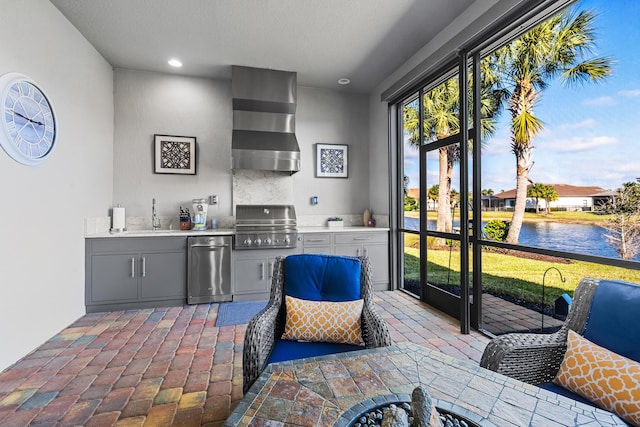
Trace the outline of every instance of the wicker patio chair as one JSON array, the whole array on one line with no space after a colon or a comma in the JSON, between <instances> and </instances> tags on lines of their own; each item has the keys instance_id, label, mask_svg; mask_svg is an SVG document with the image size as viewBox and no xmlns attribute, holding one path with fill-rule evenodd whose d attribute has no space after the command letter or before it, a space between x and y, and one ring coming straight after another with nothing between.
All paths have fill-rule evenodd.
<instances>
[{"instance_id":1,"label":"wicker patio chair","mask_svg":"<svg viewBox=\"0 0 640 427\"><path fill-rule=\"evenodd\" d=\"M286 311L284 286L285 280L284 257L278 257L275 261L269 302L265 308L250 320L246 331L243 352L243 392L246 393L265 367L275 343L283 334L286 320ZM388 346L392 344L391 338L386 323L376 311L373 300L372 276L370 263L366 256L359 257L361 264L360 286L361 286L360 296L364 301L361 319L361 330L365 348L374 348Z\"/></svg>"},{"instance_id":2,"label":"wicker patio chair","mask_svg":"<svg viewBox=\"0 0 640 427\"><path fill-rule=\"evenodd\" d=\"M485 349L481 359L480 366L503 374L530 384L536 385L550 383L557 374L567 348L566 342L569 328L578 334L583 335L589 314L593 297L600 280L592 278L583 278L576 289L570 311L560 331L550 334L511 333L499 336L491 340Z\"/></svg>"}]
</instances>

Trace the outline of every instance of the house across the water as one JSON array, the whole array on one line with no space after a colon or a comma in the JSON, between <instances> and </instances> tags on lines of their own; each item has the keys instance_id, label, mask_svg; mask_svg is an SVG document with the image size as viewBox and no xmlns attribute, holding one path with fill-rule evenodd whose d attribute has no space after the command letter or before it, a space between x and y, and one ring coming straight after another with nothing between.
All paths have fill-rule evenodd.
<instances>
[{"instance_id":1,"label":"house across the water","mask_svg":"<svg viewBox=\"0 0 640 427\"><path fill-rule=\"evenodd\" d=\"M549 203L551 209L563 211L591 211L609 201L617 193L613 190L609 190L596 186L577 186L565 184L547 184L555 189L558 195L558 199ZM512 189L493 195L494 208L503 209L512 209L515 205L516 189ZM526 203L526 209L536 209L536 199L533 197L528 197ZM546 209L546 202L543 198L539 198L538 203L539 209Z\"/></svg>"}]
</instances>

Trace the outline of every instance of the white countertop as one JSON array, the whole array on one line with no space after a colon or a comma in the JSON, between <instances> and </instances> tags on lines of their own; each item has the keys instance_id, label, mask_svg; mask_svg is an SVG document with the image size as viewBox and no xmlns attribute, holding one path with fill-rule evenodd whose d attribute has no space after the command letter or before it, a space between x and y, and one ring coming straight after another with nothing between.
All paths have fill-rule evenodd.
<instances>
[{"instance_id":1,"label":"white countertop","mask_svg":"<svg viewBox=\"0 0 640 427\"><path fill-rule=\"evenodd\" d=\"M380 227L375 227L353 226L336 227L320 226L304 226L297 229L298 233L320 233L333 232L337 233L346 232L388 232L390 228Z\"/></svg>"},{"instance_id":2,"label":"white countertop","mask_svg":"<svg viewBox=\"0 0 640 427\"><path fill-rule=\"evenodd\" d=\"M107 232L91 234L84 236L87 238L110 238L133 237L181 237L213 235L234 235L236 230L229 228L222 228L218 229L209 229L201 231L191 230L167 230L163 229L159 230L129 230L121 232ZM350 226L340 227L334 227L330 228L326 226L304 226L297 229L297 233L324 233L329 232L333 233L352 232L388 232L390 228L378 227Z\"/></svg>"},{"instance_id":3,"label":"white countertop","mask_svg":"<svg viewBox=\"0 0 640 427\"><path fill-rule=\"evenodd\" d=\"M232 235L235 233L234 229L227 229L222 228L218 229L209 229L201 231L193 230L169 230L165 229L155 230L127 230L120 232L105 232L86 235L85 238L110 238L133 237L184 237L210 235Z\"/></svg>"}]
</instances>

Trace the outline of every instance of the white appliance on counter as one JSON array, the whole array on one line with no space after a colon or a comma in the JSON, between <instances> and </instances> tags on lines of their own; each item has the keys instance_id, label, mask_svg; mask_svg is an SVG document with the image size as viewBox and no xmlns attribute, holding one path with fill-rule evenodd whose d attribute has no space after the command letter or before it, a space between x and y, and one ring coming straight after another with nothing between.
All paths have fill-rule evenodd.
<instances>
[{"instance_id":1,"label":"white appliance on counter","mask_svg":"<svg viewBox=\"0 0 640 427\"><path fill-rule=\"evenodd\" d=\"M202 198L200 199L193 199L192 202L193 215L192 220L192 230L207 230L207 216L208 204L206 199Z\"/></svg>"}]
</instances>

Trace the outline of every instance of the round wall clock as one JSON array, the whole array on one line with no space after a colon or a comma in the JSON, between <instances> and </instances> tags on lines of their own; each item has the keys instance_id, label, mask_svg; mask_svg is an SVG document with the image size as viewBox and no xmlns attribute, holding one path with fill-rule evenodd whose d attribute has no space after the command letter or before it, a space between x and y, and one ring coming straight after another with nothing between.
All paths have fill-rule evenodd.
<instances>
[{"instance_id":1,"label":"round wall clock","mask_svg":"<svg viewBox=\"0 0 640 427\"><path fill-rule=\"evenodd\" d=\"M8 73L0 76L0 144L7 154L15 160L26 165L37 165L50 155L55 147L58 131L55 113L50 101L41 88L31 79L23 74L15 73Z\"/></svg>"}]
</instances>

